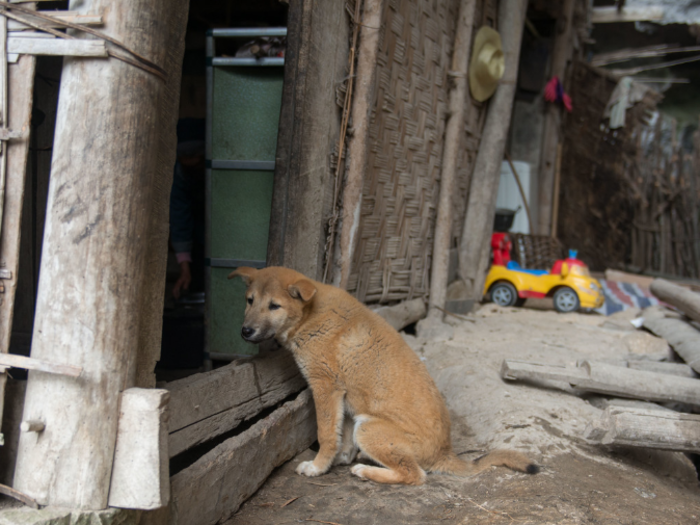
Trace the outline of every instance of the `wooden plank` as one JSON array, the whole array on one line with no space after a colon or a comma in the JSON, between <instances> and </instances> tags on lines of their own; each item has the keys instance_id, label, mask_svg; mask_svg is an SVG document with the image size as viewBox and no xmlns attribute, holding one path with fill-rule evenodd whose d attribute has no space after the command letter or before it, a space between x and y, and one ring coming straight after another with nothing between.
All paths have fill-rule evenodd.
<instances>
[{"instance_id":1,"label":"wooden plank","mask_svg":"<svg viewBox=\"0 0 700 525\"><path fill-rule=\"evenodd\" d=\"M275 355L260 359L254 359L244 363L235 363L209 373L194 376L168 385L172 395L171 408L172 416L170 424L169 452L172 457L196 445L207 441L235 428L242 422L254 416L267 407L273 406L291 395L303 389L306 383L289 353L279 351L281 355Z\"/></svg>"},{"instance_id":2,"label":"wooden plank","mask_svg":"<svg viewBox=\"0 0 700 525\"><path fill-rule=\"evenodd\" d=\"M649 289L654 279L655 278L646 276L633 274L617 270L605 269L605 279L618 282L622 282L636 284L644 288Z\"/></svg>"},{"instance_id":3,"label":"wooden plank","mask_svg":"<svg viewBox=\"0 0 700 525\"><path fill-rule=\"evenodd\" d=\"M118 430L109 496L109 507L149 510L161 508L168 504L170 495L169 474L169 459L167 447L168 423L168 403L170 395L167 390L155 389L131 388L124 391L121 396Z\"/></svg>"},{"instance_id":4,"label":"wooden plank","mask_svg":"<svg viewBox=\"0 0 700 525\"><path fill-rule=\"evenodd\" d=\"M70 40L54 38L50 39L46 38L39 38L23 36L10 36L7 40L7 51L10 53L55 56L108 57L105 41L101 40L75 39Z\"/></svg>"},{"instance_id":5,"label":"wooden plank","mask_svg":"<svg viewBox=\"0 0 700 525\"><path fill-rule=\"evenodd\" d=\"M315 412L310 391L306 389L294 400L287 403L240 435L229 439L208 453L191 466L171 477L171 492L170 525L212 525L226 521L264 482L274 469L310 446L316 438Z\"/></svg>"},{"instance_id":6,"label":"wooden plank","mask_svg":"<svg viewBox=\"0 0 700 525\"><path fill-rule=\"evenodd\" d=\"M92 26L99 26L103 25L103 17L99 15L81 14L75 11L50 11L48 14L63 21L78 24ZM15 20L8 20L8 31L12 32L17 31L22 31L33 28ZM41 19L34 17L26 16L33 21L39 22L43 25L55 28L64 27L58 24L53 24Z\"/></svg>"},{"instance_id":7,"label":"wooden plank","mask_svg":"<svg viewBox=\"0 0 700 525\"><path fill-rule=\"evenodd\" d=\"M82 371L81 367L44 361L19 355L9 354L0 354L0 367L15 367L29 370L33 370L73 377L79 377Z\"/></svg>"},{"instance_id":8,"label":"wooden plank","mask_svg":"<svg viewBox=\"0 0 700 525\"><path fill-rule=\"evenodd\" d=\"M690 324L678 318L664 317L658 314L654 315L649 310L645 310L645 314L643 324L644 328L665 339L674 350L695 372L700 373L700 332Z\"/></svg>"},{"instance_id":9,"label":"wooden plank","mask_svg":"<svg viewBox=\"0 0 700 525\"><path fill-rule=\"evenodd\" d=\"M599 420L591 422L584 431L584 438L590 442L606 445L616 445L640 447L687 452L700 452L700 416L670 411L628 407L619 407L609 406Z\"/></svg>"},{"instance_id":10,"label":"wooden plank","mask_svg":"<svg viewBox=\"0 0 700 525\"><path fill-rule=\"evenodd\" d=\"M554 366L509 360L504 360L500 375L505 379L515 379L541 381L559 381L569 383L573 388L604 394L660 402L676 401L700 407L700 380L626 368L598 362L582 361L575 367Z\"/></svg>"},{"instance_id":11,"label":"wooden plank","mask_svg":"<svg viewBox=\"0 0 700 525\"><path fill-rule=\"evenodd\" d=\"M164 67L169 75L167 81L121 60L64 59L53 150L51 177L31 354L36 359L74 364L84 368L80 380L30 371L23 418L45 421L46 429L38 440L34 433L21 434L14 487L45 505L98 509L107 507L117 431L120 392L135 385L143 332L158 329L152 309L162 311L163 281L149 271L151 246L164 250L167 224L159 213L161 224L154 233L151 213L166 191L175 151L174 134L182 55L174 56L184 40L185 26L180 23L187 10L185 0L134 0L127 3L104 0L86 0L80 3L81 13L107 12L105 32ZM160 300L144 293L156 279L161 291Z\"/></svg>"},{"instance_id":12,"label":"wooden plank","mask_svg":"<svg viewBox=\"0 0 700 525\"><path fill-rule=\"evenodd\" d=\"M591 20L592 24L612 23L662 20L664 16L664 10L663 6L624 7L620 10L615 6L609 7L595 7L592 9Z\"/></svg>"}]
</instances>

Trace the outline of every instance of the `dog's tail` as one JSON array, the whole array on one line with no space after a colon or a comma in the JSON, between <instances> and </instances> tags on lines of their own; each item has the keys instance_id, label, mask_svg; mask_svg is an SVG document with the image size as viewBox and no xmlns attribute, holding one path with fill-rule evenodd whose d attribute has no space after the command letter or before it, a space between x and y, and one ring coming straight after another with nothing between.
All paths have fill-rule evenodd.
<instances>
[{"instance_id":1,"label":"dog's tail","mask_svg":"<svg viewBox=\"0 0 700 525\"><path fill-rule=\"evenodd\" d=\"M465 461L461 459L455 454L451 453L440 460L430 469L432 471L464 477L476 475L492 466L504 466L514 470L531 474L536 474L540 468L524 455L518 452L506 450L494 450L472 461Z\"/></svg>"}]
</instances>

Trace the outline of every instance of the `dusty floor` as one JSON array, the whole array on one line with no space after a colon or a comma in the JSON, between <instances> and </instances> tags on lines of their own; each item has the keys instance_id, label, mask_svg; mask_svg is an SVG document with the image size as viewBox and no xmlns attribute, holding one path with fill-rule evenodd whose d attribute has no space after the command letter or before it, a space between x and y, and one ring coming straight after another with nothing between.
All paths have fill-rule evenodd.
<instances>
[{"instance_id":1,"label":"dusty floor","mask_svg":"<svg viewBox=\"0 0 700 525\"><path fill-rule=\"evenodd\" d=\"M605 449L586 444L580 437L588 421L598 416L601 398L580 395L565 385L530 385L504 382L498 373L504 358L573 365L578 359L619 360L631 353L651 358L669 354L666 342L631 327L629 312L608 318L582 314L559 315L552 311L500 308L487 304L467 321L451 320L431 342L407 336L408 341L424 360L445 398L452 414L454 449L468 459L494 448L513 448L525 452L543 466L543 472L533 477L498 467L469 480L432 474L422 487L384 486L359 480L350 474L349 467L334 467L326 476L307 478L296 475L293 468L301 461L314 457L310 449L279 469L226 525L313 523L349 525L446 523L523 524L700 524L700 489L694 468L683 454L626 449Z\"/></svg>"}]
</instances>

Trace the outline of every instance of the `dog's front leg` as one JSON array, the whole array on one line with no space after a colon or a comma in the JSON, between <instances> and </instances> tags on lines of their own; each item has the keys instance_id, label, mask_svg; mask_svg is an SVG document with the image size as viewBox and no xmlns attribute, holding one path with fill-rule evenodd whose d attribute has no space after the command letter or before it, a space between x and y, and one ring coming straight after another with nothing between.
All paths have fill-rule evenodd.
<instances>
[{"instance_id":1,"label":"dog's front leg","mask_svg":"<svg viewBox=\"0 0 700 525\"><path fill-rule=\"evenodd\" d=\"M296 469L296 473L312 477L322 475L329 470L338 451L342 433L342 427L344 419L344 392L320 387L313 385L312 390L317 416L318 438L320 449L314 460L300 463Z\"/></svg>"}]
</instances>

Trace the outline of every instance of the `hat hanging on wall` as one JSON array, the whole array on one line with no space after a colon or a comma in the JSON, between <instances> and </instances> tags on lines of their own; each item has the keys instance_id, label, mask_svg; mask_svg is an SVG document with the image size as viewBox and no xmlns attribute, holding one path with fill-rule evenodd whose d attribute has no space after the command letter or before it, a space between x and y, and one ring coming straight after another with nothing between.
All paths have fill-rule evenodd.
<instances>
[{"instance_id":1,"label":"hat hanging on wall","mask_svg":"<svg viewBox=\"0 0 700 525\"><path fill-rule=\"evenodd\" d=\"M496 89L499 81L503 76L505 68L505 63L500 34L488 26L484 26L478 30L475 38L469 72L469 82L472 98L481 102L486 100L492 96Z\"/></svg>"}]
</instances>

